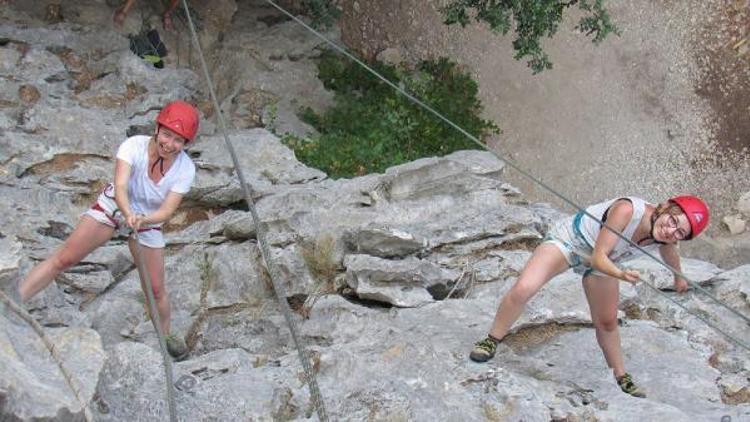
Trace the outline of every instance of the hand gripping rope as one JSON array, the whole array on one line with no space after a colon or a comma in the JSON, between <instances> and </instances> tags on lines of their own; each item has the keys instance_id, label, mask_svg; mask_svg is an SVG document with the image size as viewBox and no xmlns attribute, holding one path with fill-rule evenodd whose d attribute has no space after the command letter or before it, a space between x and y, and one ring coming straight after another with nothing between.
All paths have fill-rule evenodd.
<instances>
[{"instance_id":1,"label":"hand gripping rope","mask_svg":"<svg viewBox=\"0 0 750 422\"><path fill-rule=\"evenodd\" d=\"M266 240L266 233L256 209L251 188L246 181L232 144L227 134L227 130L223 115L215 94L212 82L205 59L186 0L182 0L190 31L199 57L211 98L227 148L231 156L233 164L243 190L246 202L251 213L256 230L258 243L262 257L267 267L276 296L283 313L294 343L297 349L300 362L304 370L311 398L314 405L320 421L329 421L324 404L306 349L300 338L287 301L285 288L279 281L280 277Z\"/></svg>"},{"instance_id":2,"label":"hand gripping rope","mask_svg":"<svg viewBox=\"0 0 750 422\"><path fill-rule=\"evenodd\" d=\"M320 421L328 421L323 401L305 349L298 336L283 286L278 283L278 271L273 262L265 238L265 230L262 226L253 201L250 188L239 165L233 146L226 133L226 126L214 92L212 83L186 0L182 0L192 37L198 52L223 135L244 192L246 201L252 214L262 255L270 274L275 293L282 309L305 372L312 399ZM346 50L328 39L301 20L270 0L265 1L321 39L337 51L346 56L404 96L461 133L477 145L580 212L596 221L624 241L663 266L675 275L685 280L693 287L720 305L750 324L750 318L725 304L705 289L660 259L633 242L618 231L588 212L580 206L519 166L490 149L478 139L434 109L378 73ZM58 366L68 386L74 394L84 413L84 419L89 422L94 420L87 402L82 396L80 385L65 366L57 348L45 333L42 327L21 307L8 298L6 294L0 291L0 301L31 326L43 342ZM171 422L177 422L174 398L172 362L167 351L165 339L160 327L160 319L155 303L151 282L145 267L142 272L147 289L146 293L153 324L157 334L164 364L167 387L166 394ZM643 279L638 279L652 289L745 350L750 351L750 346L715 325L706 319L692 312L688 308ZM143 263L142 254L137 232L132 234L136 243L137 259L139 263Z\"/></svg>"},{"instance_id":3,"label":"hand gripping rope","mask_svg":"<svg viewBox=\"0 0 750 422\"><path fill-rule=\"evenodd\" d=\"M674 268L630 240L620 232L594 216L583 208L512 161L501 156L495 151L491 150L477 138L422 101L406 91L401 87L383 76L342 47L330 40L298 18L271 0L264 0L268 3L318 37L340 53L351 59L376 77L419 106L447 124L465 136L481 148L487 151L506 164L577 210L597 222L633 247L671 271L675 275L685 280L693 287L704 294L718 304L750 324L750 318L725 304L697 283L693 282ZM689 314L700 320L710 327L723 335L737 345L750 352L750 347L741 340L720 329L708 320L690 311L687 307L670 297L647 281L640 279L639 280L653 289L663 296L682 308Z\"/></svg>"}]
</instances>

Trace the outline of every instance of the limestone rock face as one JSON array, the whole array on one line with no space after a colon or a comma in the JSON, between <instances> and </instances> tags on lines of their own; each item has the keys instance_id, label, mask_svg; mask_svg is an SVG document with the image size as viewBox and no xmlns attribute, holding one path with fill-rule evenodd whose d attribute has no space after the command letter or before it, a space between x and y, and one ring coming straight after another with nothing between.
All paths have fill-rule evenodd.
<instances>
[{"instance_id":1,"label":"limestone rock face","mask_svg":"<svg viewBox=\"0 0 750 422\"><path fill-rule=\"evenodd\" d=\"M738 214L725 216L722 220L722 222L732 235L736 235L740 234L744 232L746 228L746 222L744 218Z\"/></svg>"},{"instance_id":2,"label":"limestone rock face","mask_svg":"<svg viewBox=\"0 0 750 422\"><path fill-rule=\"evenodd\" d=\"M62 22L47 24L37 2L11 2L0 9L0 289L9 293L18 279L62 245L105 184L112 179L116 147L130 134L153 133L153 121L163 102L179 97L199 103L203 119L199 137L187 150L198 168L195 184L182 203L180 221L166 227L165 286L171 304L171 332L184 337L190 350L187 360L174 364L176 406L179 420L305 420L314 418L310 395L286 319L277 302L258 236L263 231L277 282L284 287L300 340L305 344L331 420L717 420L726 415L737 421L750 418L750 359L745 351L692 315L721 327L747 345L750 340L746 322L705 295L709 294L749 316L748 265L726 270L702 261L682 260L682 270L695 286L683 295L672 291L673 274L644 256L626 264L641 271L649 285L620 283L617 312L626 368L650 396L641 401L620 393L600 352L580 275L569 269L551 280L531 300L492 361L481 365L467 360L473 344L487 334L502 296L509 291L553 222L566 215L548 204L530 204L504 178L504 164L488 152L468 151L421 159L362 177L336 180L299 162L278 137L288 131L301 135L310 129L295 116L299 106L325 107L333 97L314 76L320 41L260 2L204 2L196 7L204 28L201 37L213 50L209 60L231 128L228 134L251 190L260 220L256 222L245 209L243 192L206 97L206 87L175 39L164 37L181 64L171 58L160 71L129 52L126 36L109 28L110 10L102 1L62 2ZM161 355L126 238L119 235L75 265L24 305L57 345L98 421L163 420L168 417ZM8 310L0 307L0 421L82 421L83 413L36 334ZM134 13L123 28L138 28Z\"/></svg>"},{"instance_id":3,"label":"limestone rock face","mask_svg":"<svg viewBox=\"0 0 750 422\"><path fill-rule=\"evenodd\" d=\"M750 192L746 192L746 193L742 195L739 199L737 203L737 208L740 213L745 217L750 218Z\"/></svg>"},{"instance_id":4,"label":"limestone rock face","mask_svg":"<svg viewBox=\"0 0 750 422\"><path fill-rule=\"evenodd\" d=\"M56 364L50 357L47 349L31 328L25 325L16 316L0 317L0 357L3 363L0 374L0 420L83 420L83 409ZM75 375L82 396L87 402L91 401L96 391L100 373L107 359L100 337L94 330L82 328L58 328L47 330L47 334L56 346L67 369Z\"/></svg>"}]
</instances>

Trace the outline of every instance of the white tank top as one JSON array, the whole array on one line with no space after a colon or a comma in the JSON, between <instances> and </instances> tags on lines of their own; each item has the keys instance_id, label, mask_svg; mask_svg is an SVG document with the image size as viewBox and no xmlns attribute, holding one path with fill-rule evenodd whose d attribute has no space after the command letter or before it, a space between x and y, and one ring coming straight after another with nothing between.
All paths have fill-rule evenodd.
<instances>
[{"instance_id":1,"label":"white tank top","mask_svg":"<svg viewBox=\"0 0 750 422\"><path fill-rule=\"evenodd\" d=\"M642 199L635 197L620 197L587 207L586 211L600 220L603 218L604 214L612 205L616 201L622 199L627 199L633 204L633 213L630 221L622 232L623 236L632 240L633 235L641 221L645 212L647 202ZM576 229L593 249L596 240L601 230L601 226L598 222L584 214L580 213L575 220L577 225ZM625 258L638 250L622 239L618 239L618 240L608 257L613 261ZM641 248L650 249L658 247L658 244L652 244Z\"/></svg>"}]
</instances>

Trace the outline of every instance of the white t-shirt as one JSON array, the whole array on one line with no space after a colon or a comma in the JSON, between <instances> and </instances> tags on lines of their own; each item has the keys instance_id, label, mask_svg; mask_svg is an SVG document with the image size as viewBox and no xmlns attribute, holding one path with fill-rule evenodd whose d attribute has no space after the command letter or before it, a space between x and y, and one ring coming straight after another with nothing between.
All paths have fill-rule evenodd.
<instances>
[{"instance_id":1,"label":"white t-shirt","mask_svg":"<svg viewBox=\"0 0 750 422\"><path fill-rule=\"evenodd\" d=\"M158 183L154 183L148 176L148 144L152 137L140 135L129 138L120 145L116 157L131 165L131 173L128 185L128 192L130 204L133 211L138 214L147 215L156 211L162 204L170 190L183 195L188 192L193 182L195 174L195 165L185 152L181 151L176 158L173 164Z\"/></svg>"},{"instance_id":2,"label":"white t-shirt","mask_svg":"<svg viewBox=\"0 0 750 422\"><path fill-rule=\"evenodd\" d=\"M632 240L633 235L637 229L645 213L648 204L645 200L635 197L619 197L597 204L589 206L586 211L600 220L602 220L605 212L610 209L613 204L620 199L627 199L632 203L633 209L631 220L621 233L625 237ZM593 248L600 232L602 228L598 222L583 214L579 228L587 243ZM627 259L635 254L638 250L625 241L619 238L608 257L613 261ZM658 249L659 245L655 243L640 247L651 253Z\"/></svg>"}]
</instances>

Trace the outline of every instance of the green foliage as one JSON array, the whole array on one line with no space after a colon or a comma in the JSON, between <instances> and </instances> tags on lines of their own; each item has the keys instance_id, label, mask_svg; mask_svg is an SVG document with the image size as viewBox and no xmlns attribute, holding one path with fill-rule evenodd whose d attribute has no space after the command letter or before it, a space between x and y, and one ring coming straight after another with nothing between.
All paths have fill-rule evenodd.
<instances>
[{"instance_id":1,"label":"green foliage","mask_svg":"<svg viewBox=\"0 0 750 422\"><path fill-rule=\"evenodd\" d=\"M306 12L312 19L312 25L317 28L328 27L332 26L340 14L340 10L335 6L331 0L303 0L303 6Z\"/></svg>"},{"instance_id":2,"label":"green foliage","mask_svg":"<svg viewBox=\"0 0 750 422\"><path fill-rule=\"evenodd\" d=\"M334 105L321 116L309 109L303 111L301 118L317 129L321 134L311 139L301 139L288 135L283 139L295 152L300 161L324 171L332 178L349 177L375 172L383 172L388 167L428 156L443 155L462 149L478 149L477 145L456 130L412 102L356 64L340 57L331 52L326 52L318 63L319 77L327 88L335 92ZM412 71L378 63L373 65L377 71L415 96L479 139L500 131L493 123L479 117L482 107L477 97L477 84L454 63L443 58L436 61L423 61Z\"/></svg>"},{"instance_id":3,"label":"green foliage","mask_svg":"<svg viewBox=\"0 0 750 422\"><path fill-rule=\"evenodd\" d=\"M476 21L487 23L494 32L507 34L514 22L517 37L513 42L516 59L528 57L528 64L535 73L551 68L552 64L540 45L540 39L545 36L550 38L555 34L562 19L564 10L575 4L586 14L575 27L587 36L594 34L592 41L598 45L609 33L619 34L603 4L605 0L497 0L493 1L483 0L455 0L441 9L447 25L458 23L465 27L470 21L469 9L474 9Z\"/></svg>"}]
</instances>

